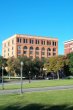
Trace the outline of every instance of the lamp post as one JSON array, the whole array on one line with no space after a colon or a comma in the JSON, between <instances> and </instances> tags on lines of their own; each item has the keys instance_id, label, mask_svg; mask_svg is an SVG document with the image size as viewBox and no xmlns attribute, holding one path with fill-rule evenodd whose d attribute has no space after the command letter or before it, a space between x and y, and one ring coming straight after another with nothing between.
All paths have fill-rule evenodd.
<instances>
[{"instance_id":1,"label":"lamp post","mask_svg":"<svg viewBox=\"0 0 73 110\"><path fill-rule=\"evenodd\" d=\"M21 95L22 93L22 76L23 66L23 62L21 60Z\"/></svg>"},{"instance_id":2,"label":"lamp post","mask_svg":"<svg viewBox=\"0 0 73 110\"><path fill-rule=\"evenodd\" d=\"M3 77L3 73L4 67L2 65L2 89L4 89Z\"/></svg>"},{"instance_id":3,"label":"lamp post","mask_svg":"<svg viewBox=\"0 0 73 110\"><path fill-rule=\"evenodd\" d=\"M59 81L59 68L57 71L57 78ZM59 62L57 60L57 66Z\"/></svg>"},{"instance_id":4,"label":"lamp post","mask_svg":"<svg viewBox=\"0 0 73 110\"><path fill-rule=\"evenodd\" d=\"M29 84L30 82L30 70L29 72Z\"/></svg>"}]
</instances>

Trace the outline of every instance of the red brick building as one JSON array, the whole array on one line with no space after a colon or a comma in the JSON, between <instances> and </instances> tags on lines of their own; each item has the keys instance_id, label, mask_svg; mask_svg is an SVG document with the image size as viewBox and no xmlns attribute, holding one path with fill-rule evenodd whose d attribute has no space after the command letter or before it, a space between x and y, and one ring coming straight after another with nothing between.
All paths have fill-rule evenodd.
<instances>
[{"instance_id":1,"label":"red brick building","mask_svg":"<svg viewBox=\"0 0 73 110\"><path fill-rule=\"evenodd\" d=\"M66 55L72 52L73 52L73 40L68 40L70 41L65 41L64 44L64 54Z\"/></svg>"},{"instance_id":2,"label":"red brick building","mask_svg":"<svg viewBox=\"0 0 73 110\"><path fill-rule=\"evenodd\" d=\"M25 35L17 34L13 36L4 41L3 40L2 55L5 59L6 58L13 57L11 56L17 57L23 55L29 57L33 59L36 58L41 58L39 59L43 58L47 58L49 57L58 55L58 40L57 38L43 37L37 36Z\"/></svg>"}]
</instances>

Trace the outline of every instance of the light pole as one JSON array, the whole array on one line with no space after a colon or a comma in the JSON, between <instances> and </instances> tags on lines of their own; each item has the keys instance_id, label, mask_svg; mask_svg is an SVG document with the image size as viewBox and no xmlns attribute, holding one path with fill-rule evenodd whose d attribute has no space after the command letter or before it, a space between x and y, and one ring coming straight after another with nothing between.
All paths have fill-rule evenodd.
<instances>
[{"instance_id":1,"label":"light pole","mask_svg":"<svg viewBox=\"0 0 73 110\"><path fill-rule=\"evenodd\" d=\"M2 65L2 88L4 91L4 87L3 78L3 73L4 67Z\"/></svg>"},{"instance_id":2,"label":"light pole","mask_svg":"<svg viewBox=\"0 0 73 110\"><path fill-rule=\"evenodd\" d=\"M23 66L23 62L21 60L21 95L22 93L22 76Z\"/></svg>"},{"instance_id":3,"label":"light pole","mask_svg":"<svg viewBox=\"0 0 73 110\"><path fill-rule=\"evenodd\" d=\"M29 84L30 82L30 70L29 72Z\"/></svg>"}]
</instances>

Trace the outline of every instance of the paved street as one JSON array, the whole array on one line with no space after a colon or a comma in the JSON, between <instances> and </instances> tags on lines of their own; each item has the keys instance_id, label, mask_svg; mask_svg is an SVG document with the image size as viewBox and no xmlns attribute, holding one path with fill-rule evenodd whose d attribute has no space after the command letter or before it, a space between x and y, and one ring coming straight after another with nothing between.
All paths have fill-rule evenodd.
<instances>
[{"instance_id":1,"label":"paved street","mask_svg":"<svg viewBox=\"0 0 73 110\"><path fill-rule=\"evenodd\" d=\"M70 86L60 86L50 87L38 88L33 88L23 89L23 93L32 92L39 92L43 91L56 90L60 90L69 89L73 89L73 85L68 85ZM17 89L13 90L0 90L0 95L9 94L20 94L20 89Z\"/></svg>"},{"instance_id":2,"label":"paved street","mask_svg":"<svg viewBox=\"0 0 73 110\"><path fill-rule=\"evenodd\" d=\"M17 80L19 81L10 81L4 82L4 85L15 85L13 84L17 85L20 85L21 84L21 80ZM29 82L29 80L23 80L23 84L25 84ZM31 82L37 82L42 80L31 80ZM2 86L2 82L0 82L0 86Z\"/></svg>"},{"instance_id":3,"label":"paved street","mask_svg":"<svg viewBox=\"0 0 73 110\"><path fill-rule=\"evenodd\" d=\"M10 81L4 82L4 85L8 85L19 84L21 83L21 80L16 80L18 81ZM23 80L23 84L28 83L30 81L28 80ZM31 80L31 82L37 82L42 80ZM2 82L0 82L0 86L2 86Z\"/></svg>"}]
</instances>

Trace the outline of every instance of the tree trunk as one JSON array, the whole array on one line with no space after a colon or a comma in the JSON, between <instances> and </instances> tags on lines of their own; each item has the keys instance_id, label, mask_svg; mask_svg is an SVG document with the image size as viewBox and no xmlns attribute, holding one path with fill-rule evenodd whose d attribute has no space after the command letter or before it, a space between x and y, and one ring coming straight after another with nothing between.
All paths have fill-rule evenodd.
<instances>
[{"instance_id":1,"label":"tree trunk","mask_svg":"<svg viewBox=\"0 0 73 110\"><path fill-rule=\"evenodd\" d=\"M59 81L59 72L57 72L57 77Z\"/></svg>"}]
</instances>

